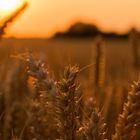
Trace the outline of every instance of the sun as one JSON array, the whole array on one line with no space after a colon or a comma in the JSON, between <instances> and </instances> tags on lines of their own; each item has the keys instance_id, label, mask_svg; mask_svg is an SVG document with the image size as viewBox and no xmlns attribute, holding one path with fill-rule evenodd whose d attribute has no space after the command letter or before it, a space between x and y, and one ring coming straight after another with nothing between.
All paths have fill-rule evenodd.
<instances>
[{"instance_id":1,"label":"sun","mask_svg":"<svg viewBox=\"0 0 140 140\"><path fill-rule=\"evenodd\" d=\"M14 10L20 6L22 4L23 0L0 0L0 11L5 12L9 12Z\"/></svg>"}]
</instances>

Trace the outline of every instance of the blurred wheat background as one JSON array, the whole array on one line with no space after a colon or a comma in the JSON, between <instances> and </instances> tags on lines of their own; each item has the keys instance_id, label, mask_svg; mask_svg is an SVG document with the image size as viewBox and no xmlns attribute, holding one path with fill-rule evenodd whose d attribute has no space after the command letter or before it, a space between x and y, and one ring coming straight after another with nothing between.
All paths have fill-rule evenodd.
<instances>
[{"instance_id":1,"label":"blurred wheat background","mask_svg":"<svg viewBox=\"0 0 140 140\"><path fill-rule=\"evenodd\" d=\"M87 38L83 37L74 38L64 37L61 36L48 39L26 39L6 38L2 37L8 32L8 28L23 12L27 8L28 4L26 2L10 15L0 22L0 140L140 140L140 83L139 79L140 59L140 34L136 29L132 29L129 33L127 37L107 37L102 34Z\"/></svg>"}]
</instances>

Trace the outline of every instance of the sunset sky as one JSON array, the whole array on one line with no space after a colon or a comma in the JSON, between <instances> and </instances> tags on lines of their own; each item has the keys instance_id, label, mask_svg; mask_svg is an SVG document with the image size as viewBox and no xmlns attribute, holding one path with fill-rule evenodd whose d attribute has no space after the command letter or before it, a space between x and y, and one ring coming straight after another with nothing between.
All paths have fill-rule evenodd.
<instances>
[{"instance_id":1,"label":"sunset sky","mask_svg":"<svg viewBox=\"0 0 140 140\"><path fill-rule=\"evenodd\" d=\"M126 31L130 28L134 26L140 29L140 0L28 0L29 6L25 11L7 31L7 35L9 36L20 37L48 37L55 33L57 31L62 31L67 29L72 23L77 21L81 21L89 23L93 23L95 24L104 31L115 31L120 33ZM4 18L5 15L4 10L3 12L1 8L0 10L1 14ZM4 1L5 0L0 0L0 1Z\"/></svg>"}]
</instances>

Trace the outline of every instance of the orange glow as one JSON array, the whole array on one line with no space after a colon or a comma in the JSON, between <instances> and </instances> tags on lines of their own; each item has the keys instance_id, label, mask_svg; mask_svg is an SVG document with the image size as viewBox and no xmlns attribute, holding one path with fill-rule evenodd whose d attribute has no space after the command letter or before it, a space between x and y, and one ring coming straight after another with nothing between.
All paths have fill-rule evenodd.
<instances>
[{"instance_id":1,"label":"orange glow","mask_svg":"<svg viewBox=\"0 0 140 140\"><path fill-rule=\"evenodd\" d=\"M17 8L21 5L23 1L21 0L0 0L0 12L5 13L9 13L16 9Z\"/></svg>"},{"instance_id":2,"label":"orange glow","mask_svg":"<svg viewBox=\"0 0 140 140\"><path fill-rule=\"evenodd\" d=\"M113 31L121 33L125 32L131 28L133 26L134 26L140 29L140 21L139 17L140 13L140 0L116 0L118 1L110 0L28 0L29 4L29 7L25 11L9 29L8 27L7 35L9 36L22 37L48 37L52 35L56 32L59 31L63 31L67 29L73 22L80 21L92 23L96 25L101 29L104 31ZM1 1L7 1L5 0L0 0Z\"/></svg>"}]
</instances>

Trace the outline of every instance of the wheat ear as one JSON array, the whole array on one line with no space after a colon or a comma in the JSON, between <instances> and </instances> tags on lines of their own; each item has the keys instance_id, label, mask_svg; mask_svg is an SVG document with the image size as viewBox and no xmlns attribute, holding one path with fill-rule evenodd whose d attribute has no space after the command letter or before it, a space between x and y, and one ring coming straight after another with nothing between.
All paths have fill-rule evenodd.
<instances>
[{"instance_id":1,"label":"wheat ear","mask_svg":"<svg viewBox=\"0 0 140 140\"><path fill-rule=\"evenodd\" d=\"M79 100L79 96L77 96L77 88L76 79L77 75L79 72L79 68L76 66L73 67L69 66L65 68L64 74L62 79L59 83L58 81L58 94L57 99L58 105L57 103L58 108L57 110L58 118L57 116L58 122L58 126L60 137L61 140L75 140L76 138L77 125L78 113L78 107L77 105Z\"/></svg>"},{"instance_id":2,"label":"wheat ear","mask_svg":"<svg viewBox=\"0 0 140 140\"><path fill-rule=\"evenodd\" d=\"M136 132L135 127L137 123L138 117L139 119L139 114L138 114L140 110L140 83L138 82L134 82L134 85L133 83L132 88L128 95L128 97L127 101L124 105L122 114L119 116L117 125L116 126L115 133L112 139L115 140L130 140L128 139L132 140L134 137Z\"/></svg>"}]
</instances>

